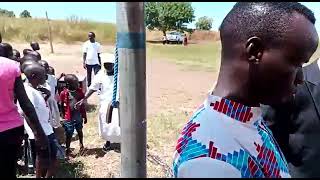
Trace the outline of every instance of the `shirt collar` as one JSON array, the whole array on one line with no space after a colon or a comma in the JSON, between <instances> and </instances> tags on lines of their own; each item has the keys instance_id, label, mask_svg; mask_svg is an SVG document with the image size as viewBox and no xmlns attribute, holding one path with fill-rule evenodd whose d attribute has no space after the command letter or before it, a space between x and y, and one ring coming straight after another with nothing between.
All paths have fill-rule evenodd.
<instances>
[{"instance_id":1,"label":"shirt collar","mask_svg":"<svg viewBox=\"0 0 320 180\"><path fill-rule=\"evenodd\" d=\"M237 102L209 94L205 102L205 104L206 108L211 110L219 112L235 120L242 122L242 123L253 124L257 121L262 117L262 111L260 107L249 107Z\"/></svg>"}]
</instances>

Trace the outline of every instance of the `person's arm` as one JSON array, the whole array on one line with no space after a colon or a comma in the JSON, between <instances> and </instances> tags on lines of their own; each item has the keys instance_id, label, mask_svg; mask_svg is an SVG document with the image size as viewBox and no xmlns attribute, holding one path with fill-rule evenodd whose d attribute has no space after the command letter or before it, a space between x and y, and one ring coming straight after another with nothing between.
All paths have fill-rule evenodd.
<instances>
[{"instance_id":1,"label":"person's arm","mask_svg":"<svg viewBox=\"0 0 320 180\"><path fill-rule=\"evenodd\" d=\"M101 50L101 46L99 42L98 44L98 48L97 52L99 53L97 53L100 66L101 66L101 56L100 58Z\"/></svg>"},{"instance_id":2,"label":"person's arm","mask_svg":"<svg viewBox=\"0 0 320 180\"><path fill-rule=\"evenodd\" d=\"M83 54L83 66L86 70L86 59L87 53L85 51Z\"/></svg>"},{"instance_id":3,"label":"person's arm","mask_svg":"<svg viewBox=\"0 0 320 180\"><path fill-rule=\"evenodd\" d=\"M62 117L65 118L65 109L64 105L65 97L65 91L63 90L60 94L60 98L59 96L60 100L60 106L62 107L62 111L61 114L62 112Z\"/></svg>"},{"instance_id":4,"label":"person's arm","mask_svg":"<svg viewBox=\"0 0 320 180\"><path fill-rule=\"evenodd\" d=\"M61 78L65 76L64 72L63 74L62 72L59 77L56 79L55 86L55 93L59 92L58 91L58 84Z\"/></svg>"},{"instance_id":5,"label":"person's arm","mask_svg":"<svg viewBox=\"0 0 320 180\"><path fill-rule=\"evenodd\" d=\"M37 144L40 148L41 149L47 149L48 147L48 140L41 126L37 115L35 109L33 105L29 99L26 93L21 77L17 77L15 81L14 90L15 95L18 100L21 107L21 108L26 116L26 120L28 124L32 130L34 134Z\"/></svg>"},{"instance_id":6,"label":"person's arm","mask_svg":"<svg viewBox=\"0 0 320 180\"><path fill-rule=\"evenodd\" d=\"M86 63L87 51L86 42L83 46L83 66L85 70L86 68Z\"/></svg>"},{"instance_id":7,"label":"person's arm","mask_svg":"<svg viewBox=\"0 0 320 180\"><path fill-rule=\"evenodd\" d=\"M57 78L57 82L63 77L65 76L65 73L61 73L59 77Z\"/></svg>"},{"instance_id":8,"label":"person's arm","mask_svg":"<svg viewBox=\"0 0 320 180\"><path fill-rule=\"evenodd\" d=\"M87 122L87 116L85 106L83 103L80 105L80 111L81 115L84 120L84 124L88 123ZM85 95L83 94L82 90L77 91L79 92L80 98L82 98L83 99Z\"/></svg>"},{"instance_id":9,"label":"person's arm","mask_svg":"<svg viewBox=\"0 0 320 180\"><path fill-rule=\"evenodd\" d=\"M101 60L100 53L98 53L98 58L100 66L101 66Z\"/></svg>"},{"instance_id":10,"label":"person's arm","mask_svg":"<svg viewBox=\"0 0 320 180\"><path fill-rule=\"evenodd\" d=\"M100 89L101 85L101 80L99 72L96 76L95 75L90 86L88 89L88 90L82 99L75 104L76 107L79 108L80 108L80 107L92 94Z\"/></svg>"}]
</instances>

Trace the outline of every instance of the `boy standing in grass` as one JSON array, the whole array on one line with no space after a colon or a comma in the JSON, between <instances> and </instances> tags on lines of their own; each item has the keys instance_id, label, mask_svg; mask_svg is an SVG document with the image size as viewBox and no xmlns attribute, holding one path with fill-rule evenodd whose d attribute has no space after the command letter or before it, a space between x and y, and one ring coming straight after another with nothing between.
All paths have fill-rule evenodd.
<instances>
[{"instance_id":1,"label":"boy standing in grass","mask_svg":"<svg viewBox=\"0 0 320 180\"><path fill-rule=\"evenodd\" d=\"M79 86L79 81L77 77L73 74L67 74L64 79L66 83L66 86L62 92L60 94L60 99L62 108L63 106L63 111L62 113L65 120L64 123L65 132L66 136L66 155L70 157L71 151L70 147L72 136L75 128L77 132L77 133L79 137L80 148L80 152L84 149L83 140L83 123L85 124L87 123L87 119L85 107L86 106L82 105L78 108L76 106L76 102L77 102L83 98L84 98L84 94Z\"/></svg>"},{"instance_id":2,"label":"boy standing in grass","mask_svg":"<svg viewBox=\"0 0 320 180\"><path fill-rule=\"evenodd\" d=\"M42 66L37 63L32 64L25 67L24 72L28 80L24 85L28 96L33 105L34 106L42 128L45 133L48 137L49 143L49 148L44 151L50 152L50 160L46 164L46 166L40 166L39 161L39 156L40 150L36 148L35 140L34 139L34 135L30 128L26 122L26 120L24 124L30 140L31 148L33 156L33 159L35 159L36 171L36 178L44 177L48 178L52 177L55 173L57 164L56 153L57 155L57 148L55 144L55 136L52 127L49 122L49 113L50 115L49 109L41 93L37 87L45 82L45 70Z\"/></svg>"}]
</instances>

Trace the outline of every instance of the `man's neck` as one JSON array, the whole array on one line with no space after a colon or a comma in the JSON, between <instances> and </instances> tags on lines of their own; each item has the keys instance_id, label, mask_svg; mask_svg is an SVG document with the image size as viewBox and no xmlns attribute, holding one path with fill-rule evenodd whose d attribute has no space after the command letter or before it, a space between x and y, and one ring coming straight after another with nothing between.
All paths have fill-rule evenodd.
<instances>
[{"instance_id":1,"label":"man's neck","mask_svg":"<svg viewBox=\"0 0 320 180\"><path fill-rule=\"evenodd\" d=\"M231 65L226 68L221 68L220 71L216 86L212 93L212 95L214 95L228 99L229 99L247 106L254 107L258 107L259 105L259 101L255 100L254 95L249 90L248 76L245 74L247 74L245 70L235 66L231 67Z\"/></svg>"}]
</instances>

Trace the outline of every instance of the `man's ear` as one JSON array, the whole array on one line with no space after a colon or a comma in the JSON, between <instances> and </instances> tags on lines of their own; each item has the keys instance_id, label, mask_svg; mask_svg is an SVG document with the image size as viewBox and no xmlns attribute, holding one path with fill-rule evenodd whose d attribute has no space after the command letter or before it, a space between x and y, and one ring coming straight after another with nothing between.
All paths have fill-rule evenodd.
<instances>
[{"instance_id":1,"label":"man's ear","mask_svg":"<svg viewBox=\"0 0 320 180\"><path fill-rule=\"evenodd\" d=\"M248 59L249 62L253 62L253 63L257 64L261 61L264 49L262 42L262 40L258 37L254 36L254 37L249 38L246 43L246 52Z\"/></svg>"}]
</instances>

